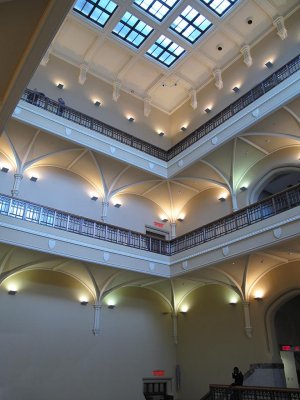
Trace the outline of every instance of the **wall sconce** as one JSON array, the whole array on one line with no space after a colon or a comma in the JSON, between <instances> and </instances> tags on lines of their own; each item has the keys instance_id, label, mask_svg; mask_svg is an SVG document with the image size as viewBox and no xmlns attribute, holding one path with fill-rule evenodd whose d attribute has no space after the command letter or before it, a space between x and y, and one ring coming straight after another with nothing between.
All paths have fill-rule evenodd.
<instances>
[{"instance_id":1,"label":"wall sconce","mask_svg":"<svg viewBox=\"0 0 300 400\"><path fill-rule=\"evenodd\" d=\"M187 313L187 311L181 310L180 313L184 315L188 314Z\"/></svg>"},{"instance_id":2,"label":"wall sconce","mask_svg":"<svg viewBox=\"0 0 300 400\"><path fill-rule=\"evenodd\" d=\"M121 207L121 203L116 203L115 202L114 207L119 208Z\"/></svg>"},{"instance_id":3,"label":"wall sconce","mask_svg":"<svg viewBox=\"0 0 300 400\"><path fill-rule=\"evenodd\" d=\"M96 100L94 103L94 104L96 107L100 107L101 104L100 101Z\"/></svg>"},{"instance_id":4,"label":"wall sconce","mask_svg":"<svg viewBox=\"0 0 300 400\"><path fill-rule=\"evenodd\" d=\"M160 220L165 223L169 221L168 220L167 218L164 218Z\"/></svg>"},{"instance_id":5,"label":"wall sconce","mask_svg":"<svg viewBox=\"0 0 300 400\"><path fill-rule=\"evenodd\" d=\"M269 61L265 63L265 66L269 69L271 69L273 67L273 63L270 61Z\"/></svg>"},{"instance_id":6,"label":"wall sconce","mask_svg":"<svg viewBox=\"0 0 300 400\"><path fill-rule=\"evenodd\" d=\"M129 117L128 120L130 122L134 122L135 119L133 117Z\"/></svg>"},{"instance_id":7,"label":"wall sconce","mask_svg":"<svg viewBox=\"0 0 300 400\"><path fill-rule=\"evenodd\" d=\"M237 93L241 90L236 86L231 89L236 93Z\"/></svg>"},{"instance_id":8,"label":"wall sconce","mask_svg":"<svg viewBox=\"0 0 300 400\"><path fill-rule=\"evenodd\" d=\"M58 89L63 89L64 88L64 84L60 83L58 83L57 86Z\"/></svg>"},{"instance_id":9,"label":"wall sconce","mask_svg":"<svg viewBox=\"0 0 300 400\"><path fill-rule=\"evenodd\" d=\"M184 220L184 218L180 217L176 219L178 220L176 221L183 222Z\"/></svg>"},{"instance_id":10,"label":"wall sconce","mask_svg":"<svg viewBox=\"0 0 300 400\"><path fill-rule=\"evenodd\" d=\"M88 303L88 301L86 300L81 300L80 303L81 305L86 306Z\"/></svg>"},{"instance_id":11,"label":"wall sconce","mask_svg":"<svg viewBox=\"0 0 300 400\"><path fill-rule=\"evenodd\" d=\"M230 299L230 300L229 304L234 306L235 305L237 304L238 300L237 298L234 298Z\"/></svg>"},{"instance_id":12,"label":"wall sconce","mask_svg":"<svg viewBox=\"0 0 300 400\"><path fill-rule=\"evenodd\" d=\"M226 198L224 197L220 197L218 200L221 202L225 202L226 200Z\"/></svg>"},{"instance_id":13,"label":"wall sconce","mask_svg":"<svg viewBox=\"0 0 300 400\"><path fill-rule=\"evenodd\" d=\"M180 313L183 314L187 314L188 310L188 306L187 305L183 305L180 310Z\"/></svg>"},{"instance_id":14,"label":"wall sconce","mask_svg":"<svg viewBox=\"0 0 300 400\"><path fill-rule=\"evenodd\" d=\"M1 172L6 173L10 170L6 167L2 167L1 170Z\"/></svg>"},{"instance_id":15,"label":"wall sconce","mask_svg":"<svg viewBox=\"0 0 300 400\"><path fill-rule=\"evenodd\" d=\"M257 290L254 294L254 299L258 301L262 301L263 297L264 294L262 290Z\"/></svg>"},{"instance_id":16,"label":"wall sconce","mask_svg":"<svg viewBox=\"0 0 300 400\"><path fill-rule=\"evenodd\" d=\"M97 196L93 196L92 195L91 200L96 201L98 200L98 197Z\"/></svg>"},{"instance_id":17,"label":"wall sconce","mask_svg":"<svg viewBox=\"0 0 300 400\"><path fill-rule=\"evenodd\" d=\"M34 176L31 176L30 179L30 181L35 182L39 179L38 178Z\"/></svg>"},{"instance_id":18,"label":"wall sconce","mask_svg":"<svg viewBox=\"0 0 300 400\"><path fill-rule=\"evenodd\" d=\"M247 187L243 186L239 189L243 192L247 190Z\"/></svg>"},{"instance_id":19,"label":"wall sconce","mask_svg":"<svg viewBox=\"0 0 300 400\"><path fill-rule=\"evenodd\" d=\"M181 129L182 132L184 132L188 129L184 126L182 126Z\"/></svg>"},{"instance_id":20,"label":"wall sconce","mask_svg":"<svg viewBox=\"0 0 300 400\"><path fill-rule=\"evenodd\" d=\"M165 133L161 131L160 133L159 131L159 136L163 137L165 134Z\"/></svg>"},{"instance_id":21,"label":"wall sconce","mask_svg":"<svg viewBox=\"0 0 300 400\"><path fill-rule=\"evenodd\" d=\"M8 294L11 295L15 295L17 292L17 290L15 289L10 289L9 291L8 289Z\"/></svg>"},{"instance_id":22,"label":"wall sconce","mask_svg":"<svg viewBox=\"0 0 300 400\"><path fill-rule=\"evenodd\" d=\"M107 308L108 306L108 309L113 309L117 306L114 304L108 304Z\"/></svg>"},{"instance_id":23,"label":"wall sconce","mask_svg":"<svg viewBox=\"0 0 300 400\"><path fill-rule=\"evenodd\" d=\"M206 108L204 111L208 114L212 111L211 110L210 108Z\"/></svg>"}]
</instances>

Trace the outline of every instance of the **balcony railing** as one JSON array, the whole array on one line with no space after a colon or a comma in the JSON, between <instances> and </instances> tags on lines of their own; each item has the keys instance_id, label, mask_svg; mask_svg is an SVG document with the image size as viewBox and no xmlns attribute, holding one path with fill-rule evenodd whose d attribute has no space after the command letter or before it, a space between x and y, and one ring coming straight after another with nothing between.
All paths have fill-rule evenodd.
<instances>
[{"instance_id":1,"label":"balcony railing","mask_svg":"<svg viewBox=\"0 0 300 400\"><path fill-rule=\"evenodd\" d=\"M164 161L169 161L209 133L252 103L300 69L300 55L299 55L268 77L226 108L186 137L167 151L144 141L78 111L66 106L60 106L58 102L47 97L42 93L33 91L26 89L22 96L22 99L52 113L59 115L64 118L124 144L148 154Z\"/></svg>"},{"instance_id":2,"label":"balcony railing","mask_svg":"<svg viewBox=\"0 0 300 400\"><path fill-rule=\"evenodd\" d=\"M214 385L210 385L210 400L300 400L300 389L273 388L265 387L236 386Z\"/></svg>"},{"instance_id":3,"label":"balcony railing","mask_svg":"<svg viewBox=\"0 0 300 400\"><path fill-rule=\"evenodd\" d=\"M5 195L0 195L0 214L42 225L122 245L138 249L170 256L231 233L288 210L300 205L300 184L276 194L262 201L256 203L170 241L157 239L150 236L129 230L61 211Z\"/></svg>"}]
</instances>

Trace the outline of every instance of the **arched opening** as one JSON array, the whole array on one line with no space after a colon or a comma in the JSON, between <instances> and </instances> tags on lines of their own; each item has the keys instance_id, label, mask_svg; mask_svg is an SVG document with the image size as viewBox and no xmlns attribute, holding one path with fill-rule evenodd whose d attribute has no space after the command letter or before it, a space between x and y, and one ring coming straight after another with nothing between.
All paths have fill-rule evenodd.
<instances>
[{"instance_id":1,"label":"arched opening","mask_svg":"<svg viewBox=\"0 0 300 400\"><path fill-rule=\"evenodd\" d=\"M277 342L280 347L280 355L284 365L284 369L287 387L294 388L298 388L300 379L300 317L299 313L300 301L300 295L297 295L282 305L277 311L274 318L275 334L276 334Z\"/></svg>"},{"instance_id":2,"label":"arched opening","mask_svg":"<svg viewBox=\"0 0 300 400\"><path fill-rule=\"evenodd\" d=\"M265 199L267 197L271 196L297 184L300 182L300 170L293 171L278 172L280 173L273 175L263 186L258 194L258 201Z\"/></svg>"}]
</instances>

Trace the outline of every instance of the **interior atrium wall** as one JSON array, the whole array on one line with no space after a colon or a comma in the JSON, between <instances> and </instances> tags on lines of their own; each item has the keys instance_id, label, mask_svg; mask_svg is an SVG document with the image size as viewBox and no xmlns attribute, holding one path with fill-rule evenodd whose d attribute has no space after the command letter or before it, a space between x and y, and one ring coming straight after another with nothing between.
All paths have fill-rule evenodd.
<instances>
[{"instance_id":1,"label":"interior atrium wall","mask_svg":"<svg viewBox=\"0 0 300 400\"><path fill-rule=\"evenodd\" d=\"M52 99L56 100L61 96L65 101L66 105L105 123L164 149L169 148L171 144L170 137L168 136L170 120L168 115L153 107L148 118L144 116L144 103L132 95L120 90L120 96L117 102L112 99L113 93L113 87L105 82L88 73L86 81L82 86L78 81L79 72L78 68L52 55L51 55L47 66L39 66L28 86L31 89L36 89ZM64 84L64 89L60 90L55 86L60 82ZM94 105L95 100L99 100L101 104L100 108ZM163 138L157 134L161 132L167 133ZM132 122L127 121L129 117L133 117L136 121Z\"/></svg>"},{"instance_id":2,"label":"interior atrium wall","mask_svg":"<svg viewBox=\"0 0 300 400\"><path fill-rule=\"evenodd\" d=\"M85 399L97 400L126 399L144 399L142 378L151 378L153 369L164 369L168 377L173 377L175 366L175 347L172 341L171 321L161 314L167 306L155 295L145 289L125 289L115 294L118 306L112 310L103 305L101 312L101 334L95 337L92 332L93 322L93 305L82 306L77 298L87 290L71 277L54 272L40 271L29 271L13 278L20 279L18 294L14 296L8 296L5 282L0 289L0 314L1 318L0 335L2 344L0 352L0 392L2 400L21 400L42 399L46 400Z\"/></svg>"}]
</instances>

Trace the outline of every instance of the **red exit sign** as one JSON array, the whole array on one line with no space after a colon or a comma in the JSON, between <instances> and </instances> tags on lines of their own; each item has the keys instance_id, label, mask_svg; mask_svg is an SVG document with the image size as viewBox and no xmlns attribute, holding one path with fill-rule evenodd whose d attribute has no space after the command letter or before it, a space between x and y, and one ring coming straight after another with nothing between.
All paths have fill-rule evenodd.
<instances>
[{"instance_id":1,"label":"red exit sign","mask_svg":"<svg viewBox=\"0 0 300 400\"><path fill-rule=\"evenodd\" d=\"M152 372L153 376L160 377L165 375L165 371L163 370L155 370L153 371Z\"/></svg>"}]
</instances>

